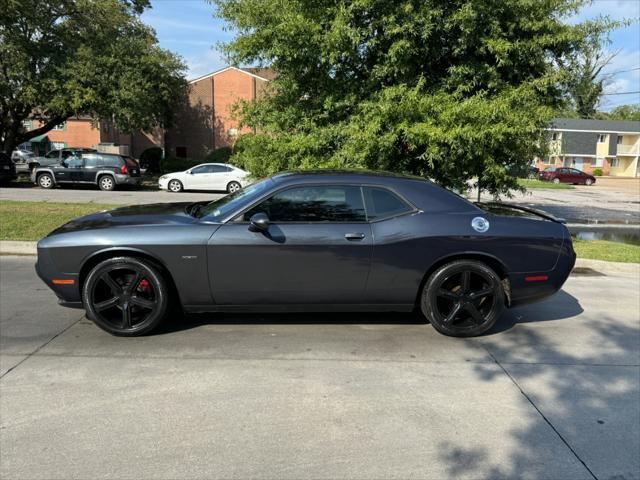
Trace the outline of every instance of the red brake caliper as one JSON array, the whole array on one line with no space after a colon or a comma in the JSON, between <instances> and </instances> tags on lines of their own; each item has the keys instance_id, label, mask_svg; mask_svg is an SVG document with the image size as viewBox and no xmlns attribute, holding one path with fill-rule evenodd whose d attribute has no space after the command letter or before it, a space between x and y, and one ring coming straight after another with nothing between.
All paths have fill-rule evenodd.
<instances>
[{"instance_id":1,"label":"red brake caliper","mask_svg":"<svg viewBox=\"0 0 640 480\"><path fill-rule=\"evenodd\" d=\"M143 279L139 282L138 287L140 291L146 294L151 294L152 290L150 283L147 279Z\"/></svg>"}]
</instances>

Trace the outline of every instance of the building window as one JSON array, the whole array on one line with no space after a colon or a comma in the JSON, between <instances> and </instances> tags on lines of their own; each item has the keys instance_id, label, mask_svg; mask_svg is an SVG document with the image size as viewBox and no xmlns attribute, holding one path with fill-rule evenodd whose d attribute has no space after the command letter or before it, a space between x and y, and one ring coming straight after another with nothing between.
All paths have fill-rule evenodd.
<instances>
[{"instance_id":1,"label":"building window","mask_svg":"<svg viewBox=\"0 0 640 480\"><path fill-rule=\"evenodd\" d=\"M617 140L617 144L619 145L623 143L624 136L620 135L618 135Z\"/></svg>"},{"instance_id":2,"label":"building window","mask_svg":"<svg viewBox=\"0 0 640 480\"><path fill-rule=\"evenodd\" d=\"M551 165L553 162L552 158L550 157L545 157L543 160L543 164L547 165Z\"/></svg>"},{"instance_id":3,"label":"building window","mask_svg":"<svg viewBox=\"0 0 640 480\"><path fill-rule=\"evenodd\" d=\"M598 137L598 143L603 143L607 142L608 138L608 134L599 134Z\"/></svg>"},{"instance_id":4,"label":"building window","mask_svg":"<svg viewBox=\"0 0 640 480\"><path fill-rule=\"evenodd\" d=\"M556 141L561 139L561 133L559 132L553 132L552 135L551 141Z\"/></svg>"},{"instance_id":5,"label":"building window","mask_svg":"<svg viewBox=\"0 0 640 480\"><path fill-rule=\"evenodd\" d=\"M67 122L65 121L60 124L56 125L52 130L57 131L62 131L66 130L66 124Z\"/></svg>"},{"instance_id":6,"label":"building window","mask_svg":"<svg viewBox=\"0 0 640 480\"><path fill-rule=\"evenodd\" d=\"M51 142L51 150L55 150L65 148L66 146L66 142Z\"/></svg>"},{"instance_id":7,"label":"building window","mask_svg":"<svg viewBox=\"0 0 640 480\"><path fill-rule=\"evenodd\" d=\"M597 157L592 161L594 162L592 166L598 167L602 167L603 165L604 159L601 157Z\"/></svg>"},{"instance_id":8,"label":"building window","mask_svg":"<svg viewBox=\"0 0 640 480\"><path fill-rule=\"evenodd\" d=\"M176 157L183 158L187 158L187 148L183 146L179 146L175 148L176 156Z\"/></svg>"},{"instance_id":9,"label":"building window","mask_svg":"<svg viewBox=\"0 0 640 480\"><path fill-rule=\"evenodd\" d=\"M24 130L29 131L33 129L33 121L31 120L23 120L22 123Z\"/></svg>"},{"instance_id":10,"label":"building window","mask_svg":"<svg viewBox=\"0 0 640 480\"><path fill-rule=\"evenodd\" d=\"M618 167L619 165L619 159L615 158L614 158L610 160L611 167Z\"/></svg>"}]
</instances>

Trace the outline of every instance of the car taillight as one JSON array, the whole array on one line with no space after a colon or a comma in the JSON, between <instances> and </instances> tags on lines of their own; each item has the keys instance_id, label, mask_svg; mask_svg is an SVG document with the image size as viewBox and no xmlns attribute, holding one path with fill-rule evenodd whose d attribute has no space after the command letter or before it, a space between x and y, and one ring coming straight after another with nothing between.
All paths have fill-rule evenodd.
<instances>
[{"instance_id":1,"label":"car taillight","mask_svg":"<svg viewBox=\"0 0 640 480\"><path fill-rule=\"evenodd\" d=\"M122 165L120 170L122 174L127 174L127 169L126 165Z\"/></svg>"}]
</instances>

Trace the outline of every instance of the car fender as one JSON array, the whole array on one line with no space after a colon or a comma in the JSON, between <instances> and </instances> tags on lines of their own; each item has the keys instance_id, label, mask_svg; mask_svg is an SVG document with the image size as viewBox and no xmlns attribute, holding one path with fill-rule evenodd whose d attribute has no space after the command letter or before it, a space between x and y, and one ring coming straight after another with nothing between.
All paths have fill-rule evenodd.
<instances>
[{"instance_id":1,"label":"car fender","mask_svg":"<svg viewBox=\"0 0 640 480\"><path fill-rule=\"evenodd\" d=\"M117 184L117 182L116 177L113 171L107 170L100 170L96 172L96 179L95 181L96 185L97 185L101 176L106 175L110 175Z\"/></svg>"},{"instance_id":2,"label":"car fender","mask_svg":"<svg viewBox=\"0 0 640 480\"><path fill-rule=\"evenodd\" d=\"M33 183L37 183L37 179L39 174L44 173L49 173L51 176L54 184L56 184L57 183L54 172L51 168L41 167L39 167L33 172L32 177L32 181Z\"/></svg>"}]
</instances>

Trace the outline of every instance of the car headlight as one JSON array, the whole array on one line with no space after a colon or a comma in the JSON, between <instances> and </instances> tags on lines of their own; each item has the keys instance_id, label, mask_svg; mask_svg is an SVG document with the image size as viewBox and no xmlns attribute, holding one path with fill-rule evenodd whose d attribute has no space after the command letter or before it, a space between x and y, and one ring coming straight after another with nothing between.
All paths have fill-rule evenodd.
<instances>
[{"instance_id":1,"label":"car headlight","mask_svg":"<svg viewBox=\"0 0 640 480\"><path fill-rule=\"evenodd\" d=\"M164 175L160 177L159 176L159 180L165 180L168 176L169 175Z\"/></svg>"}]
</instances>

